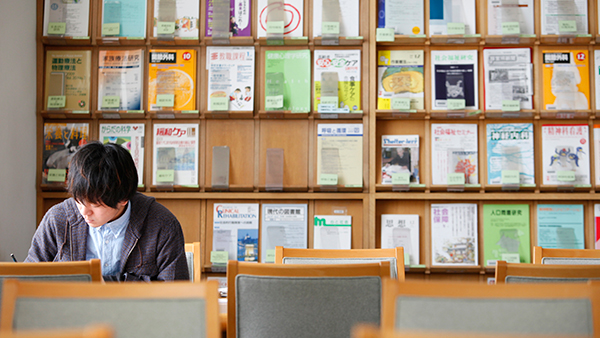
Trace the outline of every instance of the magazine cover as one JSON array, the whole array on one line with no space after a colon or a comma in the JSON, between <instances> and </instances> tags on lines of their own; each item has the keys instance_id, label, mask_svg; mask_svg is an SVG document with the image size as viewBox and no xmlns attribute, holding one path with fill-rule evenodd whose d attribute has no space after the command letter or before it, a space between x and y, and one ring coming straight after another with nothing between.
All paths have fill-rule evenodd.
<instances>
[{"instance_id":1,"label":"magazine cover","mask_svg":"<svg viewBox=\"0 0 600 338\"><path fill-rule=\"evenodd\" d=\"M98 81L98 110L108 109L129 110L142 110L143 68L143 58L144 54L143 50L99 50Z\"/></svg>"},{"instance_id":2,"label":"magazine cover","mask_svg":"<svg viewBox=\"0 0 600 338\"><path fill-rule=\"evenodd\" d=\"M283 9L285 17L284 26L284 37L299 37L303 36L304 6L304 0L284 0L284 9ZM269 5L268 0L258 0L257 17L257 38L267 37L267 24L268 14L274 6L278 6L277 2Z\"/></svg>"},{"instance_id":3,"label":"magazine cover","mask_svg":"<svg viewBox=\"0 0 600 338\"><path fill-rule=\"evenodd\" d=\"M476 22L475 15L476 11L475 4L475 0L429 0L430 15L429 24L429 35L447 35L448 33L447 27L448 23L464 23L465 34L476 34Z\"/></svg>"},{"instance_id":4,"label":"magazine cover","mask_svg":"<svg viewBox=\"0 0 600 338\"><path fill-rule=\"evenodd\" d=\"M502 184L502 171L519 171L520 184L535 184L535 177L533 129L533 123L499 123L497 124L491 123L486 125L487 154L488 184Z\"/></svg>"},{"instance_id":5,"label":"magazine cover","mask_svg":"<svg viewBox=\"0 0 600 338\"><path fill-rule=\"evenodd\" d=\"M252 111L254 108L254 88L255 66L255 51L254 47L215 47L207 46L207 53L208 85L208 93L209 99L208 106L208 110L213 110L213 98L227 98L228 106L228 111Z\"/></svg>"},{"instance_id":6,"label":"magazine cover","mask_svg":"<svg viewBox=\"0 0 600 338\"><path fill-rule=\"evenodd\" d=\"M590 104L589 55L587 50L582 49L580 50L546 50L542 51L543 63L543 109L550 110L585 110L590 109Z\"/></svg>"},{"instance_id":7,"label":"magazine cover","mask_svg":"<svg viewBox=\"0 0 600 338\"><path fill-rule=\"evenodd\" d=\"M595 181L597 186L600 186L600 124L594 124L593 128L594 128L593 132L594 140L594 150L595 154L594 159L595 167Z\"/></svg>"},{"instance_id":8,"label":"magazine cover","mask_svg":"<svg viewBox=\"0 0 600 338\"><path fill-rule=\"evenodd\" d=\"M513 263L531 263L530 252L530 228L529 205L525 204L483 204L483 226L484 248L484 262L485 266L496 266L496 261L501 260Z\"/></svg>"},{"instance_id":9,"label":"magazine cover","mask_svg":"<svg viewBox=\"0 0 600 338\"><path fill-rule=\"evenodd\" d=\"M432 139L432 185L446 185L448 174L453 173L460 173L465 175L465 184L478 184L478 124L443 124L431 123Z\"/></svg>"},{"instance_id":10,"label":"magazine cover","mask_svg":"<svg viewBox=\"0 0 600 338\"><path fill-rule=\"evenodd\" d=\"M72 157L78 149L87 143L89 135L89 123L44 123L44 145L42 153L42 184L55 183L65 183L67 178L69 165ZM57 170L64 171L64 176L59 175L62 180L58 181L48 177L49 170Z\"/></svg>"},{"instance_id":11,"label":"magazine cover","mask_svg":"<svg viewBox=\"0 0 600 338\"><path fill-rule=\"evenodd\" d=\"M251 36L251 20L252 0L231 0L230 7L230 25L229 23L230 30L231 37L240 36ZM212 37L213 7L213 0L206 0L206 26L205 35L208 37Z\"/></svg>"},{"instance_id":12,"label":"magazine cover","mask_svg":"<svg viewBox=\"0 0 600 338\"><path fill-rule=\"evenodd\" d=\"M103 0L102 13L102 36L133 37L146 37L147 0L129 0L125 1L119 0ZM108 23L117 29L111 30L111 34L106 34L105 27Z\"/></svg>"},{"instance_id":13,"label":"magazine cover","mask_svg":"<svg viewBox=\"0 0 600 338\"><path fill-rule=\"evenodd\" d=\"M465 100L465 109L478 109L478 50L431 50L432 66L432 110L447 110L448 106L447 99L456 99Z\"/></svg>"},{"instance_id":14,"label":"magazine cover","mask_svg":"<svg viewBox=\"0 0 600 338\"><path fill-rule=\"evenodd\" d=\"M377 109L387 110L392 109L392 98L406 98L410 99L410 109L424 109L424 50L378 50L378 90Z\"/></svg>"},{"instance_id":15,"label":"magazine cover","mask_svg":"<svg viewBox=\"0 0 600 338\"><path fill-rule=\"evenodd\" d=\"M541 35L576 34L588 34L588 0L571 0L567 1L557 0L540 0L541 20ZM561 23L566 21L571 23L575 26L573 31L565 31L561 30Z\"/></svg>"},{"instance_id":16,"label":"magazine cover","mask_svg":"<svg viewBox=\"0 0 600 338\"><path fill-rule=\"evenodd\" d=\"M339 37L352 37L359 36L359 24L360 20L359 13L359 0L339 0L333 3L337 4L337 8L339 19ZM322 36L323 10L323 3L328 1L320 0L314 0L313 5L313 37L318 37Z\"/></svg>"},{"instance_id":17,"label":"magazine cover","mask_svg":"<svg viewBox=\"0 0 600 338\"><path fill-rule=\"evenodd\" d=\"M594 204L594 224L595 244L595 249L600 249L600 204Z\"/></svg>"},{"instance_id":18,"label":"magazine cover","mask_svg":"<svg viewBox=\"0 0 600 338\"><path fill-rule=\"evenodd\" d=\"M521 109L533 109L533 68L530 48L485 48L483 51L484 75L485 110L503 110L503 100L519 101Z\"/></svg>"},{"instance_id":19,"label":"magazine cover","mask_svg":"<svg viewBox=\"0 0 600 338\"><path fill-rule=\"evenodd\" d=\"M338 185L348 187L363 187L362 169L363 157L363 124L354 124L318 124L317 143L317 185L323 185L326 177L334 177Z\"/></svg>"},{"instance_id":20,"label":"magazine cover","mask_svg":"<svg viewBox=\"0 0 600 338\"><path fill-rule=\"evenodd\" d=\"M478 265L478 247L477 212L478 208L477 204L471 203L465 203L461 204L432 204L431 207L432 265L457 265L474 266Z\"/></svg>"},{"instance_id":21,"label":"magazine cover","mask_svg":"<svg viewBox=\"0 0 600 338\"><path fill-rule=\"evenodd\" d=\"M233 260L251 262L258 262L259 238L259 205L252 203L241 203L237 204L223 203L215 203L213 211L213 228L212 251L224 251L228 252L229 260Z\"/></svg>"},{"instance_id":22,"label":"magazine cover","mask_svg":"<svg viewBox=\"0 0 600 338\"><path fill-rule=\"evenodd\" d=\"M153 185L167 184L180 185L198 185L198 139L199 127L197 123L195 124L154 124L153 171Z\"/></svg>"},{"instance_id":23,"label":"magazine cover","mask_svg":"<svg viewBox=\"0 0 600 338\"><path fill-rule=\"evenodd\" d=\"M145 126L143 123L125 124L111 124L101 123L99 126L99 139L103 144L112 143L120 145L129 151L135 164L138 176L138 185L143 186L144 166L144 140Z\"/></svg>"},{"instance_id":24,"label":"magazine cover","mask_svg":"<svg viewBox=\"0 0 600 338\"><path fill-rule=\"evenodd\" d=\"M170 17L169 21L175 19L174 24L175 23L173 35L176 37L198 38L199 34L199 24L200 2L197 0L169 0L165 3L174 3L173 7L168 6L164 10L161 4L164 0L154 0L153 34L154 38L158 36L158 30L157 26L158 22L163 21L163 16L168 16Z\"/></svg>"},{"instance_id":25,"label":"magazine cover","mask_svg":"<svg viewBox=\"0 0 600 338\"><path fill-rule=\"evenodd\" d=\"M410 183L420 184L419 171L419 135L382 135L382 157L381 161L382 179L382 184L392 184L392 175L398 173L405 173L410 175Z\"/></svg>"},{"instance_id":26,"label":"magazine cover","mask_svg":"<svg viewBox=\"0 0 600 338\"><path fill-rule=\"evenodd\" d=\"M196 50L191 49L187 50L173 50L151 49L149 53L148 86L148 105L151 110L160 110L165 108L157 104L157 95L174 95L172 110L196 110L196 67L197 61L196 54Z\"/></svg>"},{"instance_id":27,"label":"magazine cover","mask_svg":"<svg viewBox=\"0 0 600 338\"><path fill-rule=\"evenodd\" d=\"M538 240L537 245L546 248L577 249L585 249L584 236L584 206L581 204L539 204L537 207L537 224Z\"/></svg>"},{"instance_id":28,"label":"magazine cover","mask_svg":"<svg viewBox=\"0 0 600 338\"><path fill-rule=\"evenodd\" d=\"M339 215L335 216L331 215L314 215L314 230L313 249L343 249L347 250L351 249L352 221L352 216L346 215Z\"/></svg>"},{"instance_id":29,"label":"magazine cover","mask_svg":"<svg viewBox=\"0 0 600 338\"><path fill-rule=\"evenodd\" d=\"M378 28L394 28L395 34L406 35L411 35L424 34L425 5L423 1L401 0L378 0Z\"/></svg>"},{"instance_id":30,"label":"magazine cover","mask_svg":"<svg viewBox=\"0 0 600 338\"><path fill-rule=\"evenodd\" d=\"M90 111L90 97L91 51L87 50L74 50L70 51L60 50L46 50L45 80L45 100L44 109L50 108L48 102L48 96L64 96L65 100L64 107L57 107L63 110L77 110Z\"/></svg>"},{"instance_id":31,"label":"magazine cover","mask_svg":"<svg viewBox=\"0 0 600 338\"><path fill-rule=\"evenodd\" d=\"M381 214L381 248L391 248L402 247L404 248L405 260L405 265L419 265L420 260L419 215ZM406 257L410 258L408 263Z\"/></svg>"},{"instance_id":32,"label":"magazine cover","mask_svg":"<svg viewBox=\"0 0 600 338\"><path fill-rule=\"evenodd\" d=\"M78 0L74 1L56 0L44 0L44 15L43 36L56 36L89 37L89 16L90 4L89 0ZM55 34L53 29L49 29L51 24L52 25L64 23L64 34Z\"/></svg>"},{"instance_id":33,"label":"magazine cover","mask_svg":"<svg viewBox=\"0 0 600 338\"><path fill-rule=\"evenodd\" d=\"M307 49L302 50L265 50L265 106L266 110L284 110L301 113L310 112L311 62L311 52ZM275 97L281 98L273 105L268 103Z\"/></svg>"},{"instance_id":34,"label":"magazine cover","mask_svg":"<svg viewBox=\"0 0 600 338\"><path fill-rule=\"evenodd\" d=\"M275 246L282 246L286 248L307 248L308 240L308 220L307 216L308 204L262 204L260 256L263 263L275 263Z\"/></svg>"},{"instance_id":35,"label":"magazine cover","mask_svg":"<svg viewBox=\"0 0 600 338\"><path fill-rule=\"evenodd\" d=\"M543 125L542 128L543 185L555 185L567 183L571 183L574 185L590 185L590 179L589 134L588 125L581 124L579 125L574 124L572 125ZM574 172L574 181L562 181L558 178L561 172Z\"/></svg>"},{"instance_id":36,"label":"magazine cover","mask_svg":"<svg viewBox=\"0 0 600 338\"><path fill-rule=\"evenodd\" d=\"M321 102L321 84L322 74L326 72L334 72L338 74L338 100L339 104L337 108L348 108L351 112L360 111L361 109L361 54L360 50L338 50L315 50L314 53L314 107L318 107Z\"/></svg>"},{"instance_id":37,"label":"magazine cover","mask_svg":"<svg viewBox=\"0 0 600 338\"><path fill-rule=\"evenodd\" d=\"M488 35L503 35L502 23L507 22L517 22L519 25L519 34L531 35L535 34L534 29L535 24L534 17L534 0L488 0L488 6L487 4L488 12L487 18L488 26Z\"/></svg>"}]
</instances>

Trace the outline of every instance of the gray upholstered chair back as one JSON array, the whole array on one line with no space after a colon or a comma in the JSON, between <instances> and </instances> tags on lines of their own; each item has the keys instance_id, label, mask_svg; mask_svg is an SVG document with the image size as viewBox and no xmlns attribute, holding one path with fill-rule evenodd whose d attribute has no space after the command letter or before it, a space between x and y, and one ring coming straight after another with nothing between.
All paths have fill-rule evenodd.
<instances>
[{"instance_id":1,"label":"gray upholstered chair back","mask_svg":"<svg viewBox=\"0 0 600 338\"><path fill-rule=\"evenodd\" d=\"M554 277L545 277L523 276L506 276L505 283L548 283L585 283L594 278L576 278Z\"/></svg>"},{"instance_id":2,"label":"gray upholstered chair back","mask_svg":"<svg viewBox=\"0 0 600 338\"><path fill-rule=\"evenodd\" d=\"M395 325L398 330L424 330L453 332L469 332L503 334L530 334L542 336L547 335L566 336L570 335L587 336L593 336L593 327L592 306L589 299L505 299L501 298L489 299L411 297L401 296L396 299L396 312Z\"/></svg>"},{"instance_id":3,"label":"gray upholstered chair back","mask_svg":"<svg viewBox=\"0 0 600 338\"><path fill-rule=\"evenodd\" d=\"M13 324L14 330L61 328L83 326L98 323L108 324L115 329L116 337L128 338L201 337L206 337L206 321L205 300L197 298L183 299L118 299L80 298L19 298L16 303Z\"/></svg>"},{"instance_id":4,"label":"gray upholstered chair back","mask_svg":"<svg viewBox=\"0 0 600 338\"><path fill-rule=\"evenodd\" d=\"M542 257L541 262L542 264L557 265L600 265L600 258L587 258L565 257Z\"/></svg>"},{"instance_id":5,"label":"gray upholstered chair back","mask_svg":"<svg viewBox=\"0 0 600 338\"><path fill-rule=\"evenodd\" d=\"M353 258L323 258L301 257L283 257L282 262L284 264L357 264L376 263L385 261L390 262L390 268L391 272L390 275L392 279L398 279L397 271L396 258L394 257L375 257Z\"/></svg>"},{"instance_id":6,"label":"gray upholstered chair back","mask_svg":"<svg viewBox=\"0 0 600 338\"><path fill-rule=\"evenodd\" d=\"M372 323L379 326L381 314L381 277L287 277L255 276L239 274L236 278L236 323L237 337L245 338L286 337L311 337L346 338L350 337L351 328L358 323Z\"/></svg>"},{"instance_id":7,"label":"gray upholstered chair back","mask_svg":"<svg viewBox=\"0 0 600 338\"><path fill-rule=\"evenodd\" d=\"M189 278L191 282L192 281L194 280L194 256L193 252L190 252L186 251L185 253L186 257L189 274Z\"/></svg>"}]
</instances>

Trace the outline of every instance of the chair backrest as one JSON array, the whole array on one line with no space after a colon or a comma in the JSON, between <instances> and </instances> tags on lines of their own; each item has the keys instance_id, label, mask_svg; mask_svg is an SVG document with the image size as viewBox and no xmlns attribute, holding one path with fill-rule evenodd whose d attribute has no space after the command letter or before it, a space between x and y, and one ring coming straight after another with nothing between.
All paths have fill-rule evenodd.
<instances>
[{"instance_id":1,"label":"chair backrest","mask_svg":"<svg viewBox=\"0 0 600 338\"><path fill-rule=\"evenodd\" d=\"M540 264L573 265L600 265L600 250L594 249L551 249L534 246L533 255L533 264Z\"/></svg>"},{"instance_id":2,"label":"chair backrest","mask_svg":"<svg viewBox=\"0 0 600 338\"><path fill-rule=\"evenodd\" d=\"M194 242L190 243L185 243L185 251L189 273L190 281L197 282L201 282L201 259L200 242Z\"/></svg>"},{"instance_id":3,"label":"chair backrest","mask_svg":"<svg viewBox=\"0 0 600 338\"><path fill-rule=\"evenodd\" d=\"M306 337L349 337L352 326L360 322L379 324L381 308L381 280L390 276L390 262L364 264L316 265L287 265L229 261L227 269L228 288L227 337L293 337L299 334Z\"/></svg>"},{"instance_id":4,"label":"chair backrest","mask_svg":"<svg viewBox=\"0 0 600 338\"><path fill-rule=\"evenodd\" d=\"M79 329L67 329L45 330L27 330L16 332L0 332L0 338L114 338L114 331L108 326L94 325Z\"/></svg>"},{"instance_id":5,"label":"chair backrest","mask_svg":"<svg viewBox=\"0 0 600 338\"><path fill-rule=\"evenodd\" d=\"M303 249L285 248L278 245L275 250L275 264L353 264L374 263L382 261L390 261L391 278L404 281L405 277L404 258L404 252L402 247L390 249L351 249L347 250L327 249Z\"/></svg>"},{"instance_id":6,"label":"chair backrest","mask_svg":"<svg viewBox=\"0 0 600 338\"><path fill-rule=\"evenodd\" d=\"M595 282L563 284L512 284L490 285L481 283L421 282L406 282L402 283L392 280L384 280L383 299L382 328L411 331L425 330L442 332L497 334L562 335L598 336L600 332L600 285Z\"/></svg>"},{"instance_id":7,"label":"chair backrest","mask_svg":"<svg viewBox=\"0 0 600 338\"><path fill-rule=\"evenodd\" d=\"M557 338L582 338L588 336L577 336L571 335L567 336L563 335L558 336L554 335L525 335L503 334L487 334L446 332L414 331L400 331L388 329L382 329L369 325L358 325L352 329L352 338L438 338L442 337L447 338L546 338L550 337Z\"/></svg>"},{"instance_id":8,"label":"chair backrest","mask_svg":"<svg viewBox=\"0 0 600 338\"><path fill-rule=\"evenodd\" d=\"M3 281L8 278L23 280L48 281L64 281L93 282L102 281L101 264L100 259L93 259L88 261L58 262L44 262L28 263L0 262L0 304L2 300L2 289Z\"/></svg>"},{"instance_id":9,"label":"chair backrest","mask_svg":"<svg viewBox=\"0 0 600 338\"><path fill-rule=\"evenodd\" d=\"M497 261L496 265L495 276L496 284L511 283L555 283L578 282L586 282L591 279L600 279L600 265L581 265L577 266L569 265L548 265L536 264L508 263L504 261Z\"/></svg>"},{"instance_id":10,"label":"chair backrest","mask_svg":"<svg viewBox=\"0 0 600 338\"><path fill-rule=\"evenodd\" d=\"M217 290L218 286L216 281L197 283L182 282L160 283L93 283L23 282L16 280L6 280L4 284L4 296L2 302L2 313L0 319L0 330L48 329L73 327L101 323L112 326L117 336L130 338L171 337L198 337L217 338L220 333L218 314Z\"/></svg>"}]
</instances>

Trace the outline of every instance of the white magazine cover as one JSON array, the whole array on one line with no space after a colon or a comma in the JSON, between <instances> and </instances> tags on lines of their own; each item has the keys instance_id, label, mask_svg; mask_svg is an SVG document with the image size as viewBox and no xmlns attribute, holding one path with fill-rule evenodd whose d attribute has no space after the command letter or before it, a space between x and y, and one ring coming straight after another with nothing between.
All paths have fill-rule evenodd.
<instances>
[{"instance_id":1,"label":"white magazine cover","mask_svg":"<svg viewBox=\"0 0 600 338\"><path fill-rule=\"evenodd\" d=\"M600 249L600 204L594 204L594 231L595 239L594 241L595 245L595 249Z\"/></svg>"},{"instance_id":2,"label":"white magazine cover","mask_svg":"<svg viewBox=\"0 0 600 338\"><path fill-rule=\"evenodd\" d=\"M596 105L596 109L600 111L600 50L594 50L595 68L595 89Z\"/></svg>"},{"instance_id":3,"label":"white magazine cover","mask_svg":"<svg viewBox=\"0 0 600 338\"><path fill-rule=\"evenodd\" d=\"M408 254L409 260L408 265L418 265L420 262L420 258L419 215L413 214L408 214L404 215L398 214L381 214L381 249L404 247L405 261L406 265L406 257Z\"/></svg>"},{"instance_id":4,"label":"white magazine cover","mask_svg":"<svg viewBox=\"0 0 600 338\"><path fill-rule=\"evenodd\" d=\"M304 0L284 0L284 14L285 18L284 25L284 37L299 37L303 36L304 6ZM267 20L269 11L272 10L273 6L278 6L278 3L273 3L270 8L268 0L258 0L257 9L257 38L267 37Z\"/></svg>"},{"instance_id":5,"label":"white magazine cover","mask_svg":"<svg viewBox=\"0 0 600 338\"><path fill-rule=\"evenodd\" d=\"M588 0L571 0L567 1L561 0L540 0L541 20L541 35L575 34L588 34ZM571 25L564 25L564 22L575 21L576 29L575 31L560 31L561 22L563 22L563 27Z\"/></svg>"},{"instance_id":6,"label":"white magazine cover","mask_svg":"<svg viewBox=\"0 0 600 338\"><path fill-rule=\"evenodd\" d=\"M488 0L488 14L487 18L488 26L488 35L503 35L502 24L505 22L515 22L519 23L519 28L520 34L531 35L535 34L534 5L534 0Z\"/></svg>"},{"instance_id":7,"label":"white magazine cover","mask_svg":"<svg viewBox=\"0 0 600 338\"><path fill-rule=\"evenodd\" d=\"M392 184L392 178L393 174L402 173L409 175L410 183L420 184L419 155L419 135L382 135L382 153L381 162L382 184Z\"/></svg>"},{"instance_id":8,"label":"white magazine cover","mask_svg":"<svg viewBox=\"0 0 600 338\"><path fill-rule=\"evenodd\" d=\"M590 165L589 142L589 126L586 124L558 124L554 125L542 125L542 163L543 185L573 184L574 185L590 185ZM559 181L558 177L564 172L570 171L575 173L575 181Z\"/></svg>"},{"instance_id":9,"label":"white magazine cover","mask_svg":"<svg viewBox=\"0 0 600 338\"><path fill-rule=\"evenodd\" d=\"M99 110L107 109L114 109L111 107L105 106L105 97L118 97L118 106L114 108L120 110L142 110L143 82L143 73L144 51L140 49L138 50L100 50L98 63L98 96L97 98Z\"/></svg>"},{"instance_id":10,"label":"white magazine cover","mask_svg":"<svg viewBox=\"0 0 600 338\"><path fill-rule=\"evenodd\" d=\"M314 215L314 226L313 249L351 249L352 220L352 216L346 215Z\"/></svg>"},{"instance_id":11,"label":"white magazine cover","mask_svg":"<svg viewBox=\"0 0 600 338\"><path fill-rule=\"evenodd\" d=\"M424 8L424 1L414 0L385 0L382 7L382 1L379 1L379 6L384 8L378 8L379 12L378 23L378 28L394 28L395 34L406 35L420 35L425 33L424 24L425 13Z\"/></svg>"},{"instance_id":12,"label":"white magazine cover","mask_svg":"<svg viewBox=\"0 0 600 338\"><path fill-rule=\"evenodd\" d=\"M229 111L252 111L254 107L255 50L254 47L213 47L209 46L207 49L207 62L206 67L208 71L208 109L211 110L211 103L213 98L222 98L224 97L229 99Z\"/></svg>"},{"instance_id":13,"label":"white magazine cover","mask_svg":"<svg viewBox=\"0 0 600 338\"><path fill-rule=\"evenodd\" d=\"M169 13L159 13L160 5L163 0L154 0L154 13L153 34L154 38L158 36L158 28L157 23L160 22L162 17L166 15L170 17L169 20L174 19L175 26L175 30L173 34L176 37L199 37L199 24L200 2L199 0L172 0L166 1L167 3L171 2L175 4L174 8L168 8L164 9ZM170 12L174 9L174 13Z\"/></svg>"},{"instance_id":14,"label":"white magazine cover","mask_svg":"<svg viewBox=\"0 0 600 338\"><path fill-rule=\"evenodd\" d=\"M115 124L101 123L99 127L99 139L103 144L112 143L120 145L129 151L134 161L138 176L138 185L143 185L144 170L145 130L145 124L141 123L123 124Z\"/></svg>"},{"instance_id":15,"label":"white magazine cover","mask_svg":"<svg viewBox=\"0 0 600 338\"><path fill-rule=\"evenodd\" d=\"M478 126L476 123L472 124L443 124L431 123L431 135L432 185L446 185L448 174L460 173L464 173L465 177L465 184L478 184Z\"/></svg>"},{"instance_id":16,"label":"white magazine cover","mask_svg":"<svg viewBox=\"0 0 600 338\"><path fill-rule=\"evenodd\" d=\"M464 23L465 34L477 34L475 11L475 0L438 0L432 1L430 0L430 6L429 35L448 35L447 27L448 23Z\"/></svg>"},{"instance_id":17,"label":"white magazine cover","mask_svg":"<svg viewBox=\"0 0 600 338\"><path fill-rule=\"evenodd\" d=\"M477 204L473 203L463 203L461 204L432 204L431 207L432 265L459 266L478 266L478 239Z\"/></svg>"},{"instance_id":18,"label":"white magazine cover","mask_svg":"<svg viewBox=\"0 0 600 338\"><path fill-rule=\"evenodd\" d=\"M600 185L600 124L594 124L593 128L594 155L595 161L594 160L595 166L595 179L596 185Z\"/></svg>"},{"instance_id":19,"label":"white magazine cover","mask_svg":"<svg viewBox=\"0 0 600 338\"><path fill-rule=\"evenodd\" d=\"M246 262L258 262L259 246L259 205L256 203L215 203L213 207L213 230L212 251L228 251L228 260L234 260Z\"/></svg>"},{"instance_id":20,"label":"white magazine cover","mask_svg":"<svg viewBox=\"0 0 600 338\"><path fill-rule=\"evenodd\" d=\"M520 109L533 109L533 66L531 62L531 48L485 48L483 52L485 78L484 79L485 105L485 110L502 110L503 100L520 101Z\"/></svg>"},{"instance_id":21,"label":"white magazine cover","mask_svg":"<svg viewBox=\"0 0 600 338\"><path fill-rule=\"evenodd\" d=\"M431 71L432 81L431 88L432 110L448 110L448 99L461 100L465 100L465 109L478 109L478 50L431 50L431 62L432 66Z\"/></svg>"},{"instance_id":22,"label":"white magazine cover","mask_svg":"<svg viewBox=\"0 0 600 338\"><path fill-rule=\"evenodd\" d=\"M169 184L178 185L198 185L198 161L199 155L198 148L199 126L197 123L183 124L179 123L177 124L154 124L153 143L153 185Z\"/></svg>"},{"instance_id":23,"label":"white magazine cover","mask_svg":"<svg viewBox=\"0 0 600 338\"><path fill-rule=\"evenodd\" d=\"M362 109L361 104L361 50L342 50L338 49L334 50L328 50L315 50L313 64L314 72L314 76L313 80L315 84L314 102L315 108L321 103L321 92L322 74L326 72L338 73L338 108L347 108L352 112L360 111Z\"/></svg>"},{"instance_id":24,"label":"white magazine cover","mask_svg":"<svg viewBox=\"0 0 600 338\"><path fill-rule=\"evenodd\" d=\"M336 0L339 13L339 37L352 37L359 36L359 21L360 23L359 14L359 0ZM313 37L318 37L322 36L323 10L323 3L328 0L314 0L313 5Z\"/></svg>"},{"instance_id":25,"label":"white magazine cover","mask_svg":"<svg viewBox=\"0 0 600 338\"><path fill-rule=\"evenodd\" d=\"M308 225L307 204L262 204L261 235L260 252L261 262L266 263L274 263L275 247L280 246L287 248L299 248L303 249L307 248L308 240Z\"/></svg>"},{"instance_id":26,"label":"white magazine cover","mask_svg":"<svg viewBox=\"0 0 600 338\"><path fill-rule=\"evenodd\" d=\"M43 36L55 36L55 34L50 34L48 29L50 24L61 23L65 23L65 31L64 36L89 37L89 13L90 5L89 0L66 1L64 0L44 0L44 15Z\"/></svg>"}]
</instances>

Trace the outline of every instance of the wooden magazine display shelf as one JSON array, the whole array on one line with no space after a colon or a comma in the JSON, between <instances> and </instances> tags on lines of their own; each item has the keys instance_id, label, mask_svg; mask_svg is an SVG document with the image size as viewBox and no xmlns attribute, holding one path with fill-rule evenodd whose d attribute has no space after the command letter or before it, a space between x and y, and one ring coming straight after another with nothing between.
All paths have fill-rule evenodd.
<instances>
[{"instance_id":1,"label":"wooden magazine display shelf","mask_svg":"<svg viewBox=\"0 0 600 338\"><path fill-rule=\"evenodd\" d=\"M413 36L395 35L393 43L376 41L377 1L359 0L359 36L339 38L334 46L320 37L313 37L313 0L304 0L303 37L285 38L283 45L270 45L265 38L257 38L257 0L251 1L251 37L233 36L226 41L206 37L206 1L200 0L197 38L167 38L154 36L154 8L158 0L148 0L145 38L102 37L102 0L90 3L89 37L43 37L44 0L38 0L37 31L37 178L37 216L38 222L48 209L68 197L63 184L42 185L41 172L44 122L89 122L89 140L98 140L100 124L127 123L143 123L145 128L144 151L144 181L139 190L154 197L176 215L182 226L186 242L202 242L202 271L211 273L210 253L212 248L214 205L220 203L307 203L308 248L313 247L313 215L352 215L352 248L381 248L381 214L418 214L420 225L420 263L408 267L407 279L463 279L485 281L494 271L483 260L483 205L519 203L530 206L531 247L537 243L536 208L538 204L548 203L557 204L576 203L584 205L586 248L594 248L593 207L600 199L597 193L593 127L600 110L596 110L594 50L599 39L596 1L588 1L588 35L541 35L540 0L535 0L535 34L514 36L489 35L487 25L487 2L476 1L476 33L469 36L429 36L429 0L424 0L424 32ZM487 167L486 126L491 123L532 123L534 132L535 185L519 187L519 191L502 191L502 185L488 184ZM484 48L531 48L534 84L533 108L512 112L484 109ZM542 184L541 125L582 124L589 126L591 185L568 188ZM434 265L431 256L431 203L451 203L470 202L478 205L478 228L479 260L477 265L467 267ZM254 105L252 111L210 110L208 90L207 46L254 46ZM464 192L449 192L448 185L432 185L432 158L431 125L438 123L476 124L478 132L478 183L464 187ZM321 114L315 105L314 50L360 50L361 111L348 114ZM148 106L149 71L149 54L152 49L193 49L196 53L195 110L185 111L169 109L150 110ZM589 59L590 109L564 111L543 109L543 50L575 49L587 50ZM153 130L154 124L191 123L198 125L198 184L194 186L169 186L153 184ZM310 54L310 111L301 113L279 110L267 110L265 103L265 52L278 50L308 50ZM424 108L414 110L380 109L377 102L378 72L378 52L385 50L423 50ZM478 109L434 110L432 106L432 51L440 50L477 50ZM48 109L45 102L46 53L54 50L87 50L91 52L90 93L89 111L85 113L70 110ZM324 186L319 184L318 126L328 124L360 124L363 130L361 167L362 184L349 187L340 185ZM144 55L141 111L98 109L99 51L141 49ZM419 135L420 183L401 188L390 184L382 184L382 135ZM226 145L229 156L228 186L213 185L213 155ZM272 166L281 171L273 185Z\"/></svg>"}]
</instances>

